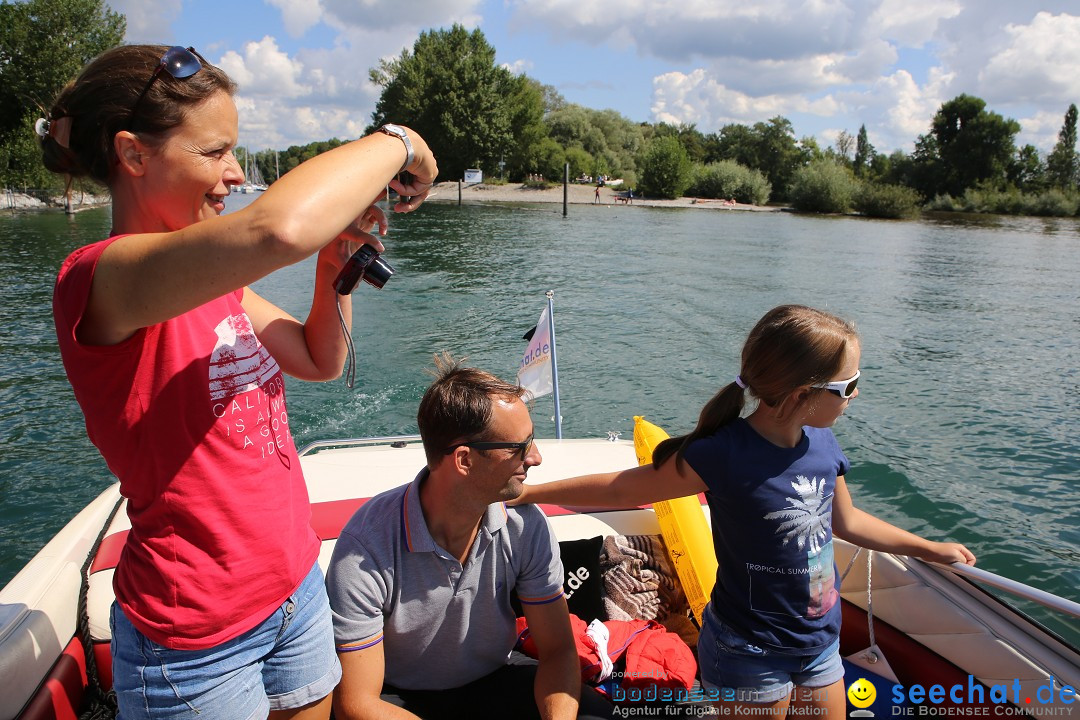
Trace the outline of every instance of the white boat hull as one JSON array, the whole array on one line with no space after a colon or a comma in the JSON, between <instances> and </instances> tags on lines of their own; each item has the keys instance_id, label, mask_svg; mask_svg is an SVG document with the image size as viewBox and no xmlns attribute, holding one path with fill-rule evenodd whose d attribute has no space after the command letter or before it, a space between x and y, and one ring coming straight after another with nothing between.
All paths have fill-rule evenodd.
<instances>
[{"instance_id":1,"label":"white boat hull","mask_svg":"<svg viewBox=\"0 0 1080 720\"><path fill-rule=\"evenodd\" d=\"M876 638L902 683L949 684L944 674L960 679L969 674L987 686L1018 684L1023 697L1032 696L1052 678L1060 685L1080 686L1080 653L962 578L912 559L874 553L871 594ZM108 518L121 499L115 484L82 511L0 592L0 720L73 717L85 684L81 644L76 636L76 618L82 569ZM301 457L313 508L312 525L323 540L319 563L326 569L340 527L367 498L412 480L425 462L420 443L399 441L318 449ZM637 463L630 441L580 440L537 440L544 462L530 471L529 482L544 482L579 474L629 467ZM130 525L122 507L109 524L91 570L87 600L90 633L103 682L110 686L108 612L112 601L111 576ZM552 528L560 540L612 535L660 534L651 508L598 512L579 512L547 507ZM866 562L857 560L843 584L845 621L842 652L856 653L868 644ZM842 572L856 548L837 540L836 559ZM1068 708L1075 706L1056 702L1039 708Z\"/></svg>"}]
</instances>

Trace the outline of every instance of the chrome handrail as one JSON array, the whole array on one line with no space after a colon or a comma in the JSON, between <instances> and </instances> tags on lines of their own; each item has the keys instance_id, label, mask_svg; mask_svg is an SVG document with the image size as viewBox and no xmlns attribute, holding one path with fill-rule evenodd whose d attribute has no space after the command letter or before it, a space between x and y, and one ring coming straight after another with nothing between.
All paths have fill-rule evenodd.
<instances>
[{"instance_id":1,"label":"chrome handrail","mask_svg":"<svg viewBox=\"0 0 1080 720\"><path fill-rule=\"evenodd\" d=\"M928 563L934 566L965 578L1003 590L1021 598L1031 601L1067 615L1080 618L1080 603L1075 602L993 573L985 570L960 563L947 564L939 563Z\"/></svg>"},{"instance_id":2,"label":"chrome handrail","mask_svg":"<svg viewBox=\"0 0 1080 720\"><path fill-rule=\"evenodd\" d=\"M334 447L356 447L370 445L419 442L421 439L419 435L401 435L397 436L390 436L340 439L312 441L298 450L298 456L303 456L316 450Z\"/></svg>"}]
</instances>

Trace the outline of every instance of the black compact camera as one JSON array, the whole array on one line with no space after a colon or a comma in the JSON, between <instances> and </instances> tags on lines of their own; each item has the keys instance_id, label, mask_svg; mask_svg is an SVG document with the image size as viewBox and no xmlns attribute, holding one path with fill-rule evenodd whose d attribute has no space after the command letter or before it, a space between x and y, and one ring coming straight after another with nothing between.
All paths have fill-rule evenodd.
<instances>
[{"instance_id":1,"label":"black compact camera","mask_svg":"<svg viewBox=\"0 0 1080 720\"><path fill-rule=\"evenodd\" d=\"M378 289L382 288L395 271L391 265L385 261L371 245L364 244L353 254L334 281L334 287L338 294L345 295L351 294L361 279Z\"/></svg>"}]
</instances>

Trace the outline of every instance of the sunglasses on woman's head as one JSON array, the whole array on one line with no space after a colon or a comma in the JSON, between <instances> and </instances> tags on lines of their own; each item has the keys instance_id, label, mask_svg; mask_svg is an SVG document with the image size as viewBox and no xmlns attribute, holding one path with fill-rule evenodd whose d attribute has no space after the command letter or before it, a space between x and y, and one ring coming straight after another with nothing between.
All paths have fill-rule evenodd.
<instances>
[{"instance_id":1,"label":"sunglasses on woman's head","mask_svg":"<svg viewBox=\"0 0 1080 720\"><path fill-rule=\"evenodd\" d=\"M129 131L137 113L140 105L153 84L163 71L167 72L174 78L181 79L193 76L201 70L205 62L201 56L191 47L172 46L165 52L146 85L134 104L127 123L127 127Z\"/></svg>"},{"instance_id":2,"label":"sunglasses on woman's head","mask_svg":"<svg viewBox=\"0 0 1080 720\"><path fill-rule=\"evenodd\" d=\"M846 380L834 381L812 385L811 387L816 388L824 389L837 395L843 399L849 399L855 392L861 371L857 371L854 376Z\"/></svg>"}]
</instances>

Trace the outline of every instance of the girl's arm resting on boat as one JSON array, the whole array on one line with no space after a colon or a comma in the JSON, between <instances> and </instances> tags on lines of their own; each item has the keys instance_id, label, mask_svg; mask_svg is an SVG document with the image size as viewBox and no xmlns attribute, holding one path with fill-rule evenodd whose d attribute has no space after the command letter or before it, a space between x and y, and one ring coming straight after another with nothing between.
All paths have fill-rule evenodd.
<instances>
[{"instance_id":1,"label":"girl's arm resting on boat","mask_svg":"<svg viewBox=\"0 0 1080 720\"><path fill-rule=\"evenodd\" d=\"M657 469L652 464L615 472L580 476L553 482L525 485L522 495L511 504L532 503L544 503L576 506L621 508L637 506L655 502L704 492L708 488L696 472L685 462L679 467L673 456Z\"/></svg>"},{"instance_id":2,"label":"girl's arm resting on boat","mask_svg":"<svg viewBox=\"0 0 1080 720\"><path fill-rule=\"evenodd\" d=\"M333 703L334 716L339 720L419 720L416 715L382 700L381 695L385 671L384 644L380 642L372 647L338 654L342 669L341 681L334 692Z\"/></svg>"},{"instance_id":3,"label":"girl's arm resting on boat","mask_svg":"<svg viewBox=\"0 0 1080 720\"><path fill-rule=\"evenodd\" d=\"M574 720L577 716L581 684L580 665L569 620L567 605L563 597L555 601L539 605L523 603L522 608L532 636L536 643L539 661L534 688L535 699L541 716L545 720Z\"/></svg>"},{"instance_id":4,"label":"girl's arm resting on boat","mask_svg":"<svg viewBox=\"0 0 1080 720\"><path fill-rule=\"evenodd\" d=\"M843 476L838 476L833 502L832 521L834 534L860 547L917 557L924 560L946 563L960 562L969 565L975 565L975 556L963 545L958 543L930 541L886 522L854 506Z\"/></svg>"}]
</instances>

